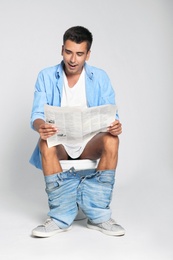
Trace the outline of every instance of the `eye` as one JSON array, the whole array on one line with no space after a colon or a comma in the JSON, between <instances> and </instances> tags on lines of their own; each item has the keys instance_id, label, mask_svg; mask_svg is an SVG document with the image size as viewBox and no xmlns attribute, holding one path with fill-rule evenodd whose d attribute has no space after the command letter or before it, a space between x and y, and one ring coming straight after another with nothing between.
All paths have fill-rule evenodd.
<instances>
[{"instance_id":1,"label":"eye","mask_svg":"<svg viewBox=\"0 0 173 260\"><path fill-rule=\"evenodd\" d=\"M65 50L66 54L71 54L71 51L69 50Z\"/></svg>"},{"instance_id":2,"label":"eye","mask_svg":"<svg viewBox=\"0 0 173 260\"><path fill-rule=\"evenodd\" d=\"M83 52L78 52L77 54L78 56L82 56L83 54Z\"/></svg>"}]
</instances>

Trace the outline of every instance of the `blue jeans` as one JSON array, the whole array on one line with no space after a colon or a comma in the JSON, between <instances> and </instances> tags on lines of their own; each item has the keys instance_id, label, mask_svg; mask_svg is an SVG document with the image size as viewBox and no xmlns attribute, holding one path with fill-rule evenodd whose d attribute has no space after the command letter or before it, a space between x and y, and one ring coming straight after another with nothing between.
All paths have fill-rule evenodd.
<instances>
[{"instance_id":1,"label":"blue jeans","mask_svg":"<svg viewBox=\"0 0 173 260\"><path fill-rule=\"evenodd\" d=\"M66 228L71 225L75 218L78 212L78 205L85 214L92 222L97 223L101 223L106 221L110 219L111 215L111 211L109 206L111 201L112 197L113 188L115 180L115 170L96 171L95 169L92 169L76 171L73 167L69 170L61 173L45 176L46 190L48 197L49 206L50 210L48 214L57 224L61 228Z\"/></svg>"}]
</instances>

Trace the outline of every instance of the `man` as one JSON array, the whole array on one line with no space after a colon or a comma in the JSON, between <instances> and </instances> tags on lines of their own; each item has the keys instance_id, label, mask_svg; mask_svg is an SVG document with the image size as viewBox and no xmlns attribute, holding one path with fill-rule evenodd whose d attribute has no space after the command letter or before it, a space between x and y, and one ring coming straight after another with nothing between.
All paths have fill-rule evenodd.
<instances>
[{"instance_id":1,"label":"man","mask_svg":"<svg viewBox=\"0 0 173 260\"><path fill-rule=\"evenodd\" d=\"M75 218L80 207L88 218L87 227L93 229L101 231L105 234L119 236L125 233L124 229L111 218L111 214L110 205L115 176L115 171L117 164L119 140L118 136L122 131L122 127L117 114L114 122L110 122L107 132L97 134L85 142L71 146L68 143L64 145L59 145L49 148L47 145L47 139L58 132L58 128L53 125L45 123L44 110L44 104L48 104L54 106L77 106L86 107L99 106L107 104L115 104L115 94L108 77L104 71L94 67L89 66L86 62L90 56L92 42L93 38L89 30L81 26L76 26L67 30L63 37L62 55L63 61L56 66L44 69L39 73L35 88L34 98L31 119L31 127L39 133L40 139L32 156L30 162L43 171L50 210L48 214L50 218L46 220L44 224L37 227L32 231L32 236L43 237L49 237L63 231L69 230ZM88 159L95 160L100 159L96 170L90 170L76 171L72 168L67 171L63 172L60 161L70 159Z\"/></svg>"}]
</instances>

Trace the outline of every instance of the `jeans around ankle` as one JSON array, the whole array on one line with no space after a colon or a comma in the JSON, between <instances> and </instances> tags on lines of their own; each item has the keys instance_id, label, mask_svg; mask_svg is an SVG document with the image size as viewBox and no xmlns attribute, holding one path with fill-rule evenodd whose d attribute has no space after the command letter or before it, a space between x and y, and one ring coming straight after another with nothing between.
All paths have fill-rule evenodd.
<instances>
[{"instance_id":1,"label":"jeans around ankle","mask_svg":"<svg viewBox=\"0 0 173 260\"><path fill-rule=\"evenodd\" d=\"M61 228L65 228L71 225L77 214L79 205L88 218L95 223L101 223L106 221L110 219L111 215L111 211L109 206L111 201L112 197L113 188L115 180L115 170L96 171L95 169L91 169L76 171L73 167L69 170L61 173L45 176L46 187L46 191L48 196L48 201L50 210L48 214L57 224Z\"/></svg>"}]
</instances>

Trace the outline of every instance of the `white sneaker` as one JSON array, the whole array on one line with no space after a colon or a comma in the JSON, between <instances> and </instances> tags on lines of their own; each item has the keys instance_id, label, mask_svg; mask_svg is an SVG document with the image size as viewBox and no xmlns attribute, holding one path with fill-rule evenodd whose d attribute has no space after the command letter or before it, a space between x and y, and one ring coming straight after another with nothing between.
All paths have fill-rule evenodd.
<instances>
[{"instance_id":1,"label":"white sneaker","mask_svg":"<svg viewBox=\"0 0 173 260\"><path fill-rule=\"evenodd\" d=\"M124 228L117 224L113 219L110 219L106 222L105 222L97 224L94 223L89 220L88 219L87 226L88 228L100 231L107 235L116 236L121 236L125 234L125 232Z\"/></svg>"},{"instance_id":2,"label":"white sneaker","mask_svg":"<svg viewBox=\"0 0 173 260\"><path fill-rule=\"evenodd\" d=\"M50 218L46 220L44 224L38 226L34 229L32 231L32 235L36 237L40 237L44 238L49 237L61 232L70 230L71 228L71 226L65 229L63 229L59 228L55 222Z\"/></svg>"}]
</instances>

